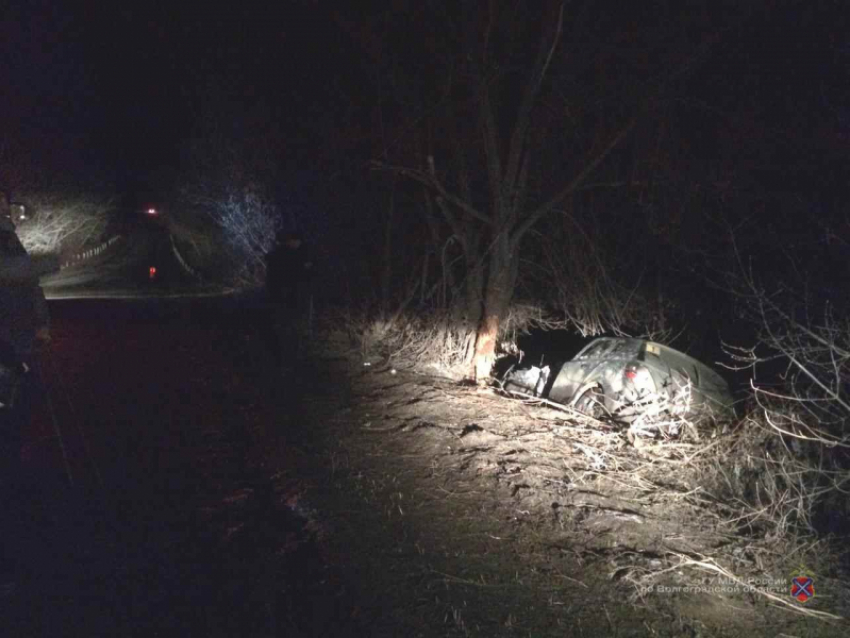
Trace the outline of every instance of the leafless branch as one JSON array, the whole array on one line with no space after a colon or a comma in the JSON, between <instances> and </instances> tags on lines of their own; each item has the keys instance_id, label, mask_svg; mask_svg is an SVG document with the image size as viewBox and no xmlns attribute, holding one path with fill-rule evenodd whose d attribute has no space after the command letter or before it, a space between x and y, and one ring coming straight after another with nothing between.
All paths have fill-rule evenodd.
<instances>
[{"instance_id":1,"label":"leafless branch","mask_svg":"<svg viewBox=\"0 0 850 638\"><path fill-rule=\"evenodd\" d=\"M585 163L582 169L570 180L568 184L528 214L513 233L513 237L520 238L542 218L578 189L593 172L623 140L634 127L637 121L637 116L632 116L599 152Z\"/></svg>"},{"instance_id":2,"label":"leafless branch","mask_svg":"<svg viewBox=\"0 0 850 638\"><path fill-rule=\"evenodd\" d=\"M376 169L390 172L407 177L433 190L438 196L443 198L477 220L490 224L492 220L486 215L482 213L461 198L449 192L442 184L436 175L436 171L427 172L422 170L399 166L390 165L379 161L373 161L372 166Z\"/></svg>"},{"instance_id":3,"label":"leafless branch","mask_svg":"<svg viewBox=\"0 0 850 638\"><path fill-rule=\"evenodd\" d=\"M75 250L100 239L106 229L109 212L114 209L111 201L82 196L67 196L60 194L33 193L22 197L28 208L28 219L19 223L18 234L23 244L31 254L41 254L66 252Z\"/></svg>"}]
</instances>

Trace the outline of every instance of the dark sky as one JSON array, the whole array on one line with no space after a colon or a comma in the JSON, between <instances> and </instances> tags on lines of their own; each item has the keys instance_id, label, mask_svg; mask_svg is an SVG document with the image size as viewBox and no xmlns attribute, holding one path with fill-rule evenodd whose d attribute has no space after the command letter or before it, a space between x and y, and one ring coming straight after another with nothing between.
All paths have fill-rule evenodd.
<instances>
[{"instance_id":1,"label":"dark sky","mask_svg":"<svg viewBox=\"0 0 850 638\"><path fill-rule=\"evenodd\" d=\"M359 95L357 87L364 84L364 46L334 20L333 2L290 0L273 3L93 2L26 1L14 3L2 11L1 115L4 144L15 153L31 152L35 165L81 179L94 176L125 186L144 181L154 171L177 164L181 145L196 132L213 93L229 102L228 108L238 110L262 103L265 116L286 142L285 162L292 171L321 170L310 139L338 128L360 128L349 120L351 102L374 99L367 90ZM725 35L689 79L688 97L708 113L737 121L744 131L756 125L759 134L782 140L788 155L795 152L812 157L812 175L823 178L822 153L844 153L850 128L850 38L840 2L771 2L764 0L751 17ZM367 13L360 4L337 2L349 25L365 24L383 6L390 8L390 24L422 34L430 27L405 22L405 1L372 2L373 8ZM758 153L759 148L745 148L743 152Z\"/></svg>"},{"instance_id":2,"label":"dark sky","mask_svg":"<svg viewBox=\"0 0 850 638\"><path fill-rule=\"evenodd\" d=\"M300 135L303 120L310 118L323 91L328 63L329 21L319 21L307 1L268 3L263 9L241 1L217 8L211 3L89 3L38 0L20 3L2 13L3 44L3 83L2 108L4 136L33 151L38 162L77 175L100 170L122 182L177 161L180 145L194 133L212 94L225 97L231 109L249 108L262 101L276 125Z\"/></svg>"}]
</instances>

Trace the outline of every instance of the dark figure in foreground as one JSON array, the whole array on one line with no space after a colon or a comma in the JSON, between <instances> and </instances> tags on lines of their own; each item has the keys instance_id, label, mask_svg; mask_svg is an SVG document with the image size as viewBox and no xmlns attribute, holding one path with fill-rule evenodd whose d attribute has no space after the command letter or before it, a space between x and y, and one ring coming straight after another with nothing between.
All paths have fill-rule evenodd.
<instances>
[{"instance_id":1,"label":"dark figure in foreground","mask_svg":"<svg viewBox=\"0 0 850 638\"><path fill-rule=\"evenodd\" d=\"M0 191L0 501L4 509L0 523L0 596L14 584L9 546L14 514L9 506L13 502L20 473L22 434L30 419L36 385L34 367L35 346L37 342L46 342L50 338L48 313L44 296L39 284L39 276L56 269L55 264L46 262L36 265L27 253L16 234L7 195Z\"/></svg>"},{"instance_id":2,"label":"dark figure in foreground","mask_svg":"<svg viewBox=\"0 0 850 638\"><path fill-rule=\"evenodd\" d=\"M272 353L279 368L287 370L300 359L302 352L302 339L308 327L312 310L312 293L313 259L300 236L292 232L278 236L274 247L266 256L266 294L269 306L269 319Z\"/></svg>"}]
</instances>

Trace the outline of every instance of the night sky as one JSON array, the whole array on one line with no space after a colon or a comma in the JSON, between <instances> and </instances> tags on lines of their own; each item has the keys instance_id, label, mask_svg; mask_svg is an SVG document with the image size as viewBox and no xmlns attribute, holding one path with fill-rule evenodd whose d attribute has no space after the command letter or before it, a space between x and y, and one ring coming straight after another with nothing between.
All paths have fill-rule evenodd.
<instances>
[{"instance_id":1,"label":"night sky","mask_svg":"<svg viewBox=\"0 0 850 638\"><path fill-rule=\"evenodd\" d=\"M356 139L370 136L369 114L377 95L369 58L380 32L393 32L412 41L427 40L430 26L415 19L420 3L400 1L357 3L292 0L275 3L139 3L65 2L33 0L3 5L0 110L5 153L49 178L110 187L118 191L152 188L158 176L179 164L182 146L200 130L213 102L222 114L251 110L256 128L269 130L280 143L280 161L294 191L313 188L331 175L340 157L329 158L327 140L334 137ZM739 138L741 153L780 188L844 194L846 149L850 139L850 40L842 2L766 2L716 4L715 14L690 15L690 26L681 32L683 50L695 46L708 34L724 30L682 82L677 99L689 104L695 151L712 154L718 133ZM607 20L619 27L619 40L607 73L617 75L617 54L653 61L642 34L644 9L613 9L622 3L612 3ZM345 161L353 164L369 160L358 146ZM656 3L662 12L680 3ZM572 3L577 11L588 3Z\"/></svg>"},{"instance_id":2,"label":"night sky","mask_svg":"<svg viewBox=\"0 0 850 638\"><path fill-rule=\"evenodd\" d=\"M34 0L3 11L3 59L4 89L2 99L3 135L14 141L15 149L28 148L46 170L72 173L78 180L96 176L117 181L119 187L134 187L154 172L178 163L181 145L194 134L212 93L229 103L227 108L249 110L262 103L268 127L284 129L293 143L286 153L304 151L303 131L318 108L330 67L327 51L332 35L326 19L304 2L275 3L273 7L256 8L247 3L233 3L231 7L213 8L206 3L70 3Z\"/></svg>"}]
</instances>

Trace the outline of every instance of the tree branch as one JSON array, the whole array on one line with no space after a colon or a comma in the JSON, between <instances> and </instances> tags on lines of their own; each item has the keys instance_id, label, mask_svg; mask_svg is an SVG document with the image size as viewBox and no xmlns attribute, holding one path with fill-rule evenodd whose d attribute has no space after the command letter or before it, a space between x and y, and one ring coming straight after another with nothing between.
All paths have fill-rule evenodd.
<instances>
[{"instance_id":1,"label":"tree branch","mask_svg":"<svg viewBox=\"0 0 850 638\"><path fill-rule=\"evenodd\" d=\"M521 162L525 154L525 147L527 130L530 125L531 113L541 88L551 61L561 37L563 24L564 4L560 6L554 34L551 43L547 48L544 40L541 41L541 46L531 79L526 87L511 138L505 184L511 189L515 185L521 166Z\"/></svg>"},{"instance_id":2,"label":"tree branch","mask_svg":"<svg viewBox=\"0 0 850 638\"><path fill-rule=\"evenodd\" d=\"M620 143L632 129L637 121L637 116L633 116L617 133L598 155L586 164L582 170L560 191L533 211L518 227L514 232L512 239L518 240L545 215L552 209L580 187L584 181Z\"/></svg>"},{"instance_id":3,"label":"tree branch","mask_svg":"<svg viewBox=\"0 0 850 638\"><path fill-rule=\"evenodd\" d=\"M489 225L492 224L492 220L486 215L482 213L459 197L451 193L440 183L435 174L430 174L424 171L401 166L395 166L374 160L371 165L376 169L390 172L410 178L428 187L437 193L437 194L453 204L470 216Z\"/></svg>"},{"instance_id":4,"label":"tree branch","mask_svg":"<svg viewBox=\"0 0 850 638\"><path fill-rule=\"evenodd\" d=\"M500 154L499 134L487 84L488 79L482 79L484 84L481 91L481 99L480 103L484 142L484 147L492 201L494 205L494 214L501 215L503 210L503 191L502 170Z\"/></svg>"}]
</instances>

